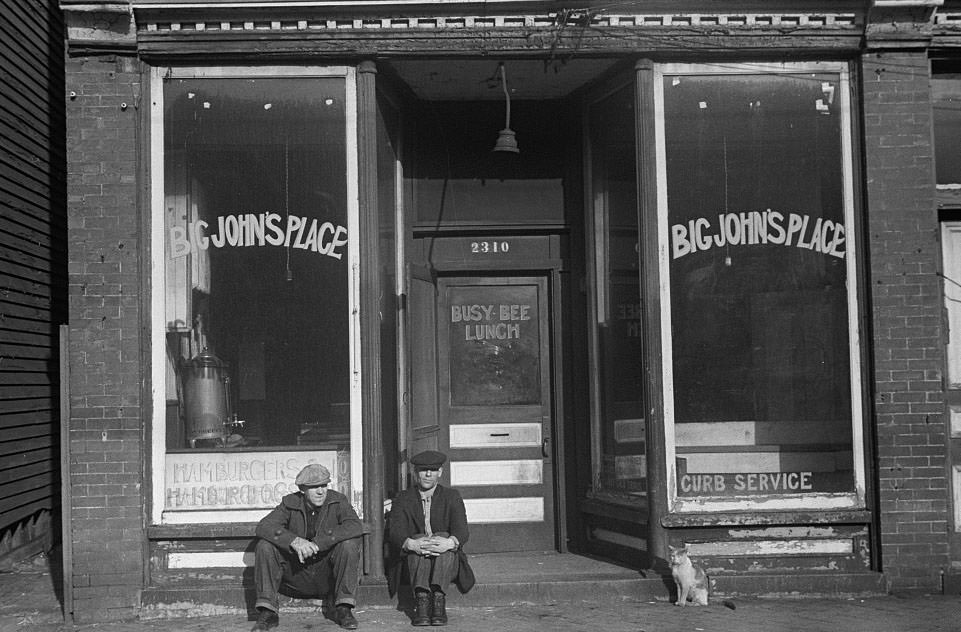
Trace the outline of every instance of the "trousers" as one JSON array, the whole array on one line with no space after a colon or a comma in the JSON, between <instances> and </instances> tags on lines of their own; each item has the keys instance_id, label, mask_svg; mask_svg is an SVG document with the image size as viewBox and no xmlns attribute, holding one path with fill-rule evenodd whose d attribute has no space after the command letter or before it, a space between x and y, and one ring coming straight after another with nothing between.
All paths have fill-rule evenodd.
<instances>
[{"instance_id":1,"label":"trousers","mask_svg":"<svg viewBox=\"0 0 961 632\"><path fill-rule=\"evenodd\" d=\"M439 589L440 592L445 592L456 576L458 567L458 560L456 552L448 551L436 557L427 557L415 554L407 554L406 561L410 586L415 591L430 591Z\"/></svg>"},{"instance_id":2,"label":"trousers","mask_svg":"<svg viewBox=\"0 0 961 632\"><path fill-rule=\"evenodd\" d=\"M282 551L267 540L258 540L255 551L254 579L257 596L255 606L267 608L276 612L279 608L279 595L282 590L295 592L297 596L325 599L333 594L335 605L356 605L356 594L359 581L360 568L361 538L355 538L339 542L331 549L309 559L302 564L294 551Z\"/></svg>"}]
</instances>

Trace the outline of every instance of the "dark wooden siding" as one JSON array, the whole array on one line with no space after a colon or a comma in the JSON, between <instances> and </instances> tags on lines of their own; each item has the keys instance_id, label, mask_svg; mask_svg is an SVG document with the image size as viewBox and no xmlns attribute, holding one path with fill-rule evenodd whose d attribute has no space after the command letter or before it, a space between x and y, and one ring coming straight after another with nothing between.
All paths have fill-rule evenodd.
<instances>
[{"instance_id":1,"label":"dark wooden siding","mask_svg":"<svg viewBox=\"0 0 961 632\"><path fill-rule=\"evenodd\" d=\"M59 376L58 325L66 320L66 232L63 25L57 0L0 0L0 211L0 533L31 516L59 505Z\"/></svg>"}]
</instances>

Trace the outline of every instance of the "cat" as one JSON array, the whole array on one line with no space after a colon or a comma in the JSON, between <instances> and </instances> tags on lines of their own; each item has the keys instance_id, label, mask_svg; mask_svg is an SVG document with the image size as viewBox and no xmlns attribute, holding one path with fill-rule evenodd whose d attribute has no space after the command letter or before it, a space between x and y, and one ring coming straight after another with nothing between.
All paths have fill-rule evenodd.
<instances>
[{"instance_id":1,"label":"cat","mask_svg":"<svg viewBox=\"0 0 961 632\"><path fill-rule=\"evenodd\" d=\"M709 580L703 569L692 562L689 557L687 547L677 547L669 546L671 571L677 590L677 600L674 605L685 606L689 600L694 605L708 605L709 597Z\"/></svg>"}]
</instances>

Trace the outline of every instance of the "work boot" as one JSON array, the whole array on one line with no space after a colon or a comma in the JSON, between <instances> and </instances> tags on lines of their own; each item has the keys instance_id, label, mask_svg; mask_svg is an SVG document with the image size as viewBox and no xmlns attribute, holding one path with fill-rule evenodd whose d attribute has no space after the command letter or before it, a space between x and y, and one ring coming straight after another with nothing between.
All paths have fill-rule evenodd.
<instances>
[{"instance_id":1,"label":"work boot","mask_svg":"<svg viewBox=\"0 0 961 632\"><path fill-rule=\"evenodd\" d=\"M358 623L352 612L352 606L345 604L336 605L336 620L340 627L350 630L357 629Z\"/></svg>"},{"instance_id":2,"label":"work boot","mask_svg":"<svg viewBox=\"0 0 961 632\"><path fill-rule=\"evenodd\" d=\"M438 591L433 592L432 611L430 618L430 624L433 626L442 626L447 624L448 620L445 607L445 593Z\"/></svg>"},{"instance_id":3,"label":"work boot","mask_svg":"<svg viewBox=\"0 0 961 632\"><path fill-rule=\"evenodd\" d=\"M412 625L417 626L426 626L431 624L431 604L432 598L431 593L423 591L417 591L415 594L415 614L412 620Z\"/></svg>"},{"instance_id":4,"label":"work boot","mask_svg":"<svg viewBox=\"0 0 961 632\"><path fill-rule=\"evenodd\" d=\"M252 632L265 632L279 625L279 614L267 608L260 607L258 610L258 617L256 622L251 631Z\"/></svg>"}]
</instances>

